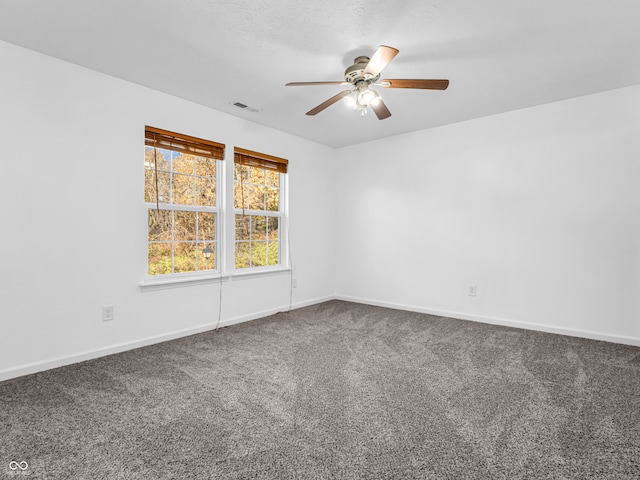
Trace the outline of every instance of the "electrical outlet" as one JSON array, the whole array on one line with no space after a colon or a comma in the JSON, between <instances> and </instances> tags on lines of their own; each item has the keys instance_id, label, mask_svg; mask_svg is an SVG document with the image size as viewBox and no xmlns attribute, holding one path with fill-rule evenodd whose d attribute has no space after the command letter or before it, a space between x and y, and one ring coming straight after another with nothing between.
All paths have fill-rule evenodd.
<instances>
[{"instance_id":1,"label":"electrical outlet","mask_svg":"<svg viewBox=\"0 0 640 480\"><path fill-rule=\"evenodd\" d=\"M297 278L293 278L292 281L292 288L297 288L298 286L298 280Z\"/></svg>"},{"instance_id":2,"label":"electrical outlet","mask_svg":"<svg viewBox=\"0 0 640 480\"><path fill-rule=\"evenodd\" d=\"M475 285L469 285L468 294L468 295L473 297L477 296L477 286Z\"/></svg>"},{"instance_id":3,"label":"electrical outlet","mask_svg":"<svg viewBox=\"0 0 640 480\"><path fill-rule=\"evenodd\" d=\"M109 305L107 306L103 306L102 309L102 321L105 322L114 320L114 309L113 305Z\"/></svg>"}]
</instances>

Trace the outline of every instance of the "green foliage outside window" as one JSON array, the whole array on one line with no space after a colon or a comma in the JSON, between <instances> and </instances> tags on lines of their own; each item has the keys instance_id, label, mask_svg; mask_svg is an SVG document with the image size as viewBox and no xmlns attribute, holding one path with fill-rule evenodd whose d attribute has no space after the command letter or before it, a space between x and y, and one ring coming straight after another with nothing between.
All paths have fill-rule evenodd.
<instances>
[{"instance_id":1,"label":"green foliage outside window","mask_svg":"<svg viewBox=\"0 0 640 480\"><path fill-rule=\"evenodd\" d=\"M148 209L148 275L159 275L216 269L217 248L216 227L216 160L170 150L145 146L145 179L144 202L155 206ZM236 210L235 223L235 269L280 265L280 173L259 167L234 164L234 206ZM202 252L207 246L214 251L208 260Z\"/></svg>"},{"instance_id":2,"label":"green foliage outside window","mask_svg":"<svg viewBox=\"0 0 640 480\"><path fill-rule=\"evenodd\" d=\"M175 152L168 150L145 147L145 202L157 203L159 207L148 211L148 275L154 275L215 269L216 212L180 210L178 206L199 207L214 207L216 196L216 160ZM214 253L208 261L201 252L207 246L214 249ZM161 208L164 204L176 206L177 209Z\"/></svg>"},{"instance_id":3,"label":"green foliage outside window","mask_svg":"<svg viewBox=\"0 0 640 480\"><path fill-rule=\"evenodd\" d=\"M279 184L280 178L279 173L261 168L235 164L234 203L235 208L244 210L242 214L236 214L235 233L236 231L235 269L276 265L280 263L279 252L280 217L256 214L256 211L269 212L277 212L279 208ZM253 212L246 214L246 209Z\"/></svg>"}]
</instances>

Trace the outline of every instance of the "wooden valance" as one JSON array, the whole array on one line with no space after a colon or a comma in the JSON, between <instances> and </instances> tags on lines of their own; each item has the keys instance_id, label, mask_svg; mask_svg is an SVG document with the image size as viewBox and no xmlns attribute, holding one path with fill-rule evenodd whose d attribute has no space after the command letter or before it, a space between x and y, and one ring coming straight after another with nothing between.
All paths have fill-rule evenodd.
<instances>
[{"instance_id":1,"label":"wooden valance","mask_svg":"<svg viewBox=\"0 0 640 480\"><path fill-rule=\"evenodd\" d=\"M287 174L288 160L281 158L253 151L235 147L234 150L234 162L238 164L268 169Z\"/></svg>"},{"instance_id":2,"label":"wooden valance","mask_svg":"<svg viewBox=\"0 0 640 480\"><path fill-rule=\"evenodd\" d=\"M218 160L224 160L225 145L217 142L202 139L149 126L145 126L145 145L157 148L165 149Z\"/></svg>"}]
</instances>

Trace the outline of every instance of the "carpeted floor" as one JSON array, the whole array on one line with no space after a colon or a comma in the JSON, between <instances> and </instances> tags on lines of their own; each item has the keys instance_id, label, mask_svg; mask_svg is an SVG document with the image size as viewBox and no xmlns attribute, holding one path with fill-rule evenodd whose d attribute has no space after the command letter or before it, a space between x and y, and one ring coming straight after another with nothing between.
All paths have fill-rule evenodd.
<instances>
[{"instance_id":1,"label":"carpeted floor","mask_svg":"<svg viewBox=\"0 0 640 480\"><path fill-rule=\"evenodd\" d=\"M335 301L270 316L271 317L0 383L0 478L77 479L527 479L640 479L640 348ZM16 468L16 462L28 462L27 470Z\"/></svg>"}]
</instances>

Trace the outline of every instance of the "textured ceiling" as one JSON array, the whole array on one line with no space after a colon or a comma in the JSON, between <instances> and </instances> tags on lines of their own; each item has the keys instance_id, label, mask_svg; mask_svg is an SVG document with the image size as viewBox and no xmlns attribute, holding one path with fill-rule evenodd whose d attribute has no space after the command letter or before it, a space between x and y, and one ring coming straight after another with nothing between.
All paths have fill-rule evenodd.
<instances>
[{"instance_id":1,"label":"textured ceiling","mask_svg":"<svg viewBox=\"0 0 640 480\"><path fill-rule=\"evenodd\" d=\"M292 0L55 0L1 0L0 5L0 39L18 45L171 94L326 145L336 147L640 83L640 0L419 0L326 0L319 2ZM379 122L373 113L363 117L340 102L312 118L304 113L345 88L340 86L284 87L286 82L342 80L344 69L359 55L371 55L380 44L394 46L401 51L383 73L382 78L448 78L451 83L447 91L379 89L393 117ZM230 105L236 100L260 110L256 114Z\"/></svg>"}]
</instances>

